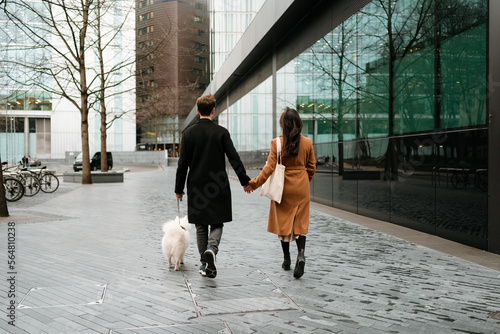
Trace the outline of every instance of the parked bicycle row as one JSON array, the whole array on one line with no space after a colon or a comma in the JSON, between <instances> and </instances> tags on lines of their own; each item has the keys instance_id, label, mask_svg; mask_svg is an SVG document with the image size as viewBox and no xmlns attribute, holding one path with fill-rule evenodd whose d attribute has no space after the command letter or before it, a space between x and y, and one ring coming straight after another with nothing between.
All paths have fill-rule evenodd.
<instances>
[{"instance_id":1,"label":"parked bicycle row","mask_svg":"<svg viewBox=\"0 0 500 334\"><path fill-rule=\"evenodd\" d=\"M55 173L55 172L47 170L46 166L41 167L36 169L23 167L24 166L20 164L8 167L3 167L3 179L6 201L13 202L18 200L25 196L29 197L34 196L40 192L51 193L55 192L59 186L59 180Z\"/></svg>"},{"instance_id":2,"label":"parked bicycle row","mask_svg":"<svg viewBox=\"0 0 500 334\"><path fill-rule=\"evenodd\" d=\"M448 186L448 180L451 180L451 184L454 188L459 190L466 189L468 185L472 185L476 188L484 192L488 191L488 169L466 168L446 168L434 168L432 176L432 184L441 184L441 174L445 175L446 182L446 186Z\"/></svg>"}]
</instances>

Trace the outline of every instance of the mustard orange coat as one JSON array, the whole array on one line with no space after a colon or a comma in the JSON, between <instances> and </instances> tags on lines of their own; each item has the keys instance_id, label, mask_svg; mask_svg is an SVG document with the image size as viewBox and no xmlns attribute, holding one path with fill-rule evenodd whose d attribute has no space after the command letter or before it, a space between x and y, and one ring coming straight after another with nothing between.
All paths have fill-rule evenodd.
<instances>
[{"instance_id":1,"label":"mustard orange coat","mask_svg":"<svg viewBox=\"0 0 500 334\"><path fill-rule=\"evenodd\" d=\"M310 182L315 172L316 166L314 151L311 140L307 137L301 136L298 156L283 158L282 162L285 167L285 179L282 200L280 204L271 200L268 221L268 232L285 236L291 234L293 228L295 235L307 235L309 224ZM271 140L271 150L266 164L258 176L250 181L249 184L254 190L261 186L275 170L277 157L276 143L276 139ZM283 156L283 137L281 134L280 138L282 149L281 151Z\"/></svg>"}]
</instances>

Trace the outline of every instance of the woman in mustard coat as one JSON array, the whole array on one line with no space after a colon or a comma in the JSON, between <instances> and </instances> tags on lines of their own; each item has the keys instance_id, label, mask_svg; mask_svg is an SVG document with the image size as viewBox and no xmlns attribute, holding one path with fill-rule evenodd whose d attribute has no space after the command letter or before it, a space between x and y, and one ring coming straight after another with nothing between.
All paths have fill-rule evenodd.
<instances>
[{"instance_id":1,"label":"woman in mustard coat","mask_svg":"<svg viewBox=\"0 0 500 334\"><path fill-rule=\"evenodd\" d=\"M315 159L314 150L310 139L301 135L302 121L296 110L287 107L280 118L280 123L283 133L280 137L281 145L282 164L285 165L285 177L283 194L281 204L271 200L268 221L268 231L277 235L281 241L284 256L283 269L290 270L291 263L289 245L291 241L295 240L298 248L298 254L294 274L294 278L299 278L304 274L305 260L304 252L309 223L310 182L315 172ZM276 139L272 139L271 144L271 150L266 164L258 176L250 181L244 190L251 192L265 183L275 169L277 157Z\"/></svg>"}]
</instances>

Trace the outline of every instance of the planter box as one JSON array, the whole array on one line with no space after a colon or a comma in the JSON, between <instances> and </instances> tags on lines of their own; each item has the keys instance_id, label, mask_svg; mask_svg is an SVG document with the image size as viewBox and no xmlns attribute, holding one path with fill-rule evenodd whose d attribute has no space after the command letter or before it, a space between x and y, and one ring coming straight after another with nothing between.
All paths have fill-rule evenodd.
<instances>
[{"instance_id":1,"label":"planter box","mask_svg":"<svg viewBox=\"0 0 500 334\"><path fill-rule=\"evenodd\" d=\"M98 172L91 172L92 179L92 183L108 183L123 182L124 178L123 176L123 172L118 172L110 171L105 173L97 171ZM63 181L67 182L82 183L82 172L65 172L63 175Z\"/></svg>"}]
</instances>

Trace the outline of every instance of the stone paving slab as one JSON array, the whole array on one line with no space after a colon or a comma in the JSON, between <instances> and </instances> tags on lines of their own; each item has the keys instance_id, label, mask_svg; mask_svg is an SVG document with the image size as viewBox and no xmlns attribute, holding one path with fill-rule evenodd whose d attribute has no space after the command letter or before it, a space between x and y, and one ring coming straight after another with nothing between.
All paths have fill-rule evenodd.
<instances>
[{"instance_id":1,"label":"stone paving slab","mask_svg":"<svg viewBox=\"0 0 500 334\"><path fill-rule=\"evenodd\" d=\"M108 334L152 334L156 333L160 334L167 333L198 333L202 332L209 333L218 333L227 334L231 333L230 329L228 328L226 323L222 322L206 322L208 323L197 324L175 325L167 326L147 327L137 328L123 329L111 330Z\"/></svg>"},{"instance_id":2,"label":"stone paving slab","mask_svg":"<svg viewBox=\"0 0 500 334\"><path fill-rule=\"evenodd\" d=\"M230 314L242 314L256 312L264 312L301 310L296 304L260 270L252 268L245 267L241 268L233 268L228 276L215 280L209 280L200 276L194 276L186 277L186 282L190 290L191 295L199 316Z\"/></svg>"},{"instance_id":3,"label":"stone paving slab","mask_svg":"<svg viewBox=\"0 0 500 334\"><path fill-rule=\"evenodd\" d=\"M102 304L106 292L107 284L102 285L84 286L49 287L36 287L31 289L19 303L17 307L19 309L34 308L57 307L98 304Z\"/></svg>"},{"instance_id":4,"label":"stone paving slab","mask_svg":"<svg viewBox=\"0 0 500 334\"><path fill-rule=\"evenodd\" d=\"M231 182L233 197L233 222L225 224L223 239L217 259L218 275L216 279L201 278L198 273L198 260L194 232L180 272L169 268L161 252L161 224L176 216L177 206L173 191L175 168L126 173L124 183L86 186L62 183L58 196L33 197L34 201L9 203L12 217L0 220L0 245L7 245L8 222L15 222L16 239L15 298L8 297L11 286L8 281L7 249L0 250L0 265L4 279L0 280L0 333L205 333L209 332L234 333L500 333L500 320L488 316L500 311L500 272L453 257L317 211L311 211L310 232L307 237L305 274L300 280L294 279L292 271L283 271L281 249L278 239L266 231L269 201L256 193L245 195L237 182ZM88 287L106 284L106 293L101 304L75 305L15 309L15 327L8 325L7 307L11 298L18 305L34 288L42 287L55 289L46 302L59 297L64 287ZM295 308L284 311L256 301L258 309L242 307L236 300L249 301L253 294L256 299L277 296ZM205 314L196 308L196 302L210 310L225 310ZM71 295L71 300L79 300L82 295L76 290ZM295 246L291 245L292 257L296 256ZM185 214L184 201L180 207Z\"/></svg>"}]
</instances>

